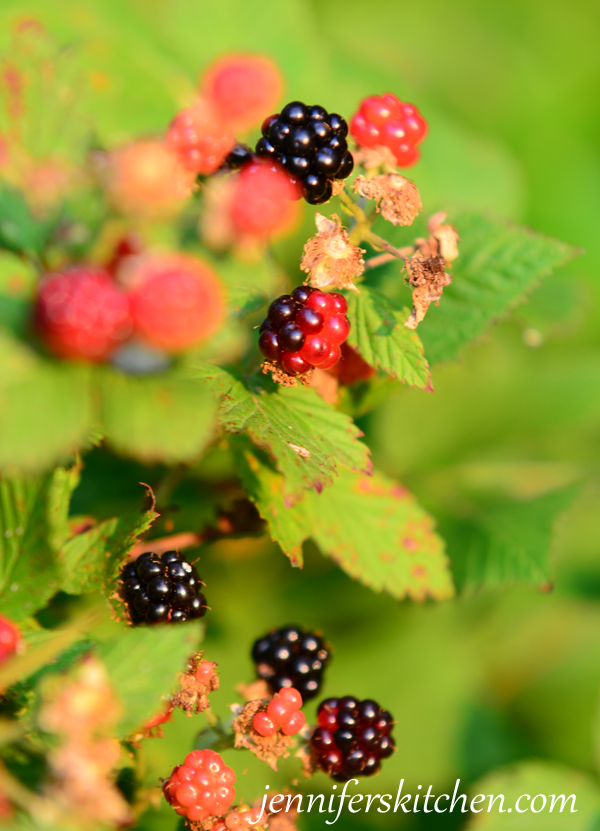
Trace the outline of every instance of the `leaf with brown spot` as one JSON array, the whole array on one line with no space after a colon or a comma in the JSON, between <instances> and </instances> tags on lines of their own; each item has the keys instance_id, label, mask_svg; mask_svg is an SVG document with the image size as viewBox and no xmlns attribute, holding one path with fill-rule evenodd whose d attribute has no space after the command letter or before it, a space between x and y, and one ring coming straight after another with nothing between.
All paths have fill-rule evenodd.
<instances>
[{"instance_id":1,"label":"leaf with brown spot","mask_svg":"<svg viewBox=\"0 0 600 831\"><path fill-rule=\"evenodd\" d=\"M320 398L314 390L305 387L279 388L263 376L255 376L243 381L230 371L205 364L198 367L198 377L211 387L220 402L217 418L223 428L230 433L245 433L255 445L267 452L285 478L285 496L289 502L301 497L305 489L313 488L319 492L331 484L343 468L369 473L371 469L370 451L358 438L363 435L348 415L340 412ZM302 448L301 454L294 448Z\"/></svg>"}]
</instances>

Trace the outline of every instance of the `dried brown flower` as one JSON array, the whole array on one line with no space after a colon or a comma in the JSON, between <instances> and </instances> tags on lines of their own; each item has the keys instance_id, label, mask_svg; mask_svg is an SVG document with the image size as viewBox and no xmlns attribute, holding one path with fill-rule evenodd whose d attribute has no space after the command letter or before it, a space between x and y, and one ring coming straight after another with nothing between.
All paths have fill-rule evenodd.
<instances>
[{"instance_id":1,"label":"dried brown flower","mask_svg":"<svg viewBox=\"0 0 600 831\"><path fill-rule=\"evenodd\" d=\"M403 225L408 226L412 223L422 207L418 190L412 181L397 173L384 173L368 179L363 176L358 176L355 181L353 187L355 191L365 198L375 200L377 211L381 211L383 217L395 225Z\"/></svg>"},{"instance_id":2,"label":"dried brown flower","mask_svg":"<svg viewBox=\"0 0 600 831\"><path fill-rule=\"evenodd\" d=\"M343 227L338 216L334 214L331 219L317 213L315 217L317 228L317 234L305 243L300 269L309 274L309 284L316 288L331 286L356 290L353 280L364 272L364 250L350 243L347 230Z\"/></svg>"},{"instance_id":3,"label":"dried brown flower","mask_svg":"<svg viewBox=\"0 0 600 831\"><path fill-rule=\"evenodd\" d=\"M277 771L276 760L280 758L285 758L289 756L289 749L294 745L295 741L293 737L283 735L278 730L274 735L267 737L261 736L253 727L254 716L259 712L265 712L271 698L251 700L245 706L235 705L231 708L235 715L232 725L235 736L234 747L239 748L246 748Z\"/></svg>"},{"instance_id":4,"label":"dried brown flower","mask_svg":"<svg viewBox=\"0 0 600 831\"><path fill-rule=\"evenodd\" d=\"M180 686L178 692L173 696L171 701L172 705L185 711L188 716L202 712L210 707L208 695L219 688L219 677L217 673L217 664L203 659L204 652L193 653L189 660L186 672L180 674L178 681Z\"/></svg>"},{"instance_id":5,"label":"dried brown flower","mask_svg":"<svg viewBox=\"0 0 600 831\"><path fill-rule=\"evenodd\" d=\"M313 376L314 368L312 368L302 375L296 376L292 376L285 372L278 364L265 360L261 365L262 374L271 374L273 381L279 385L286 387L295 387L298 381L305 386L309 386Z\"/></svg>"},{"instance_id":6,"label":"dried brown flower","mask_svg":"<svg viewBox=\"0 0 600 831\"><path fill-rule=\"evenodd\" d=\"M445 262L443 257L439 256L424 258L420 252L416 252L411 258L406 261L406 269L409 283L414 289L412 294L413 308L409 317L405 323L406 328L416 329L418 323L422 321L431 303L438 305L444 287L452 282L451 275L445 272Z\"/></svg>"},{"instance_id":7,"label":"dried brown flower","mask_svg":"<svg viewBox=\"0 0 600 831\"><path fill-rule=\"evenodd\" d=\"M378 145L372 148L360 147L353 152L354 160L356 166L361 165L366 169L373 169L379 167L388 172L395 172L397 165L397 161L391 149L383 145Z\"/></svg>"}]
</instances>

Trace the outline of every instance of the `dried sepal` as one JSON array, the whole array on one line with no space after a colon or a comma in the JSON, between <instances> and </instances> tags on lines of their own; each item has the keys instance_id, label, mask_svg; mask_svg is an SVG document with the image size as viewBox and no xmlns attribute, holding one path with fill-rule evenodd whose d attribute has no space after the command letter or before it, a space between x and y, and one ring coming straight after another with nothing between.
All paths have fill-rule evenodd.
<instances>
[{"instance_id":1,"label":"dried sepal","mask_svg":"<svg viewBox=\"0 0 600 831\"><path fill-rule=\"evenodd\" d=\"M178 679L179 687L178 691L171 699L172 706L181 708L188 716L200 713L210 707L208 695L219 688L219 677L217 671L217 664L203 659L204 652L196 652L189 658L186 673L181 673Z\"/></svg>"},{"instance_id":2,"label":"dried sepal","mask_svg":"<svg viewBox=\"0 0 600 831\"><path fill-rule=\"evenodd\" d=\"M271 766L273 770L277 770L276 762L277 758L285 758L289 756L289 750L295 743L294 737L286 736L278 730L274 735L266 737L259 734L254 728L253 723L255 715L260 712L265 712L271 698L251 700L245 706L235 705L231 706L235 716L232 725L235 738L234 747L247 749Z\"/></svg>"},{"instance_id":3,"label":"dried sepal","mask_svg":"<svg viewBox=\"0 0 600 831\"><path fill-rule=\"evenodd\" d=\"M407 259L405 267L409 284L413 287L412 298L413 308L409 317L405 323L406 328L415 329L424 318L431 303L438 305L444 288L452 282L451 275L445 272L445 262L443 257L435 256L424 258L418 250L411 258Z\"/></svg>"},{"instance_id":4,"label":"dried sepal","mask_svg":"<svg viewBox=\"0 0 600 831\"><path fill-rule=\"evenodd\" d=\"M329 218L317 212L315 216L317 234L308 240L304 247L300 268L309 275L309 283L313 288L335 287L339 289L345 288L357 291L354 280L364 272L364 260L362 255L367 252L350 242L347 230L343 227L337 214Z\"/></svg>"},{"instance_id":5,"label":"dried sepal","mask_svg":"<svg viewBox=\"0 0 600 831\"><path fill-rule=\"evenodd\" d=\"M427 229L430 235L429 243L433 253L437 254L443 258L449 264L459 255L458 246L459 236L455 227L449 224L443 223L448 213L444 212L438 212L430 218L427 225ZM437 249L433 252L434 247Z\"/></svg>"},{"instance_id":6,"label":"dried sepal","mask_svg":"<svg viewBox=\"0 0 600 831\"><path fill-rule=\"evenodd\" d=\"M261 363L261 371L266 375L270 373L273 381L277 384L286 387L295 387L298 381L305 386L309 386L313 376L314 369L312 368L301 375L295 376L290 375L277 364L270 361L266 360Z\"/></svg>"},{"instance_id":7,"label":"dried sepal","mask_svg":"<svg viewBox=\"0 0 600 831\"><path fill-rule=\"evenodd\" d=\"M420 196L417 188L411 180L397 173L383 173L370 178L358 175L353 186L354 190L364 197L375 201L377 211L381 211L383 218L395 225L407 226L412 224L422 207Z\"/></svg>"},{"instance_id":8,"label":"dried sepal","mask_svg":"<svg viewBox=\"0 0 600 831\"><path fill-rule=\"evenodd\" d=\"M265 698L269 697L271 694L268 684L264 679L258 679L249 684L240 684L236 686L236 691L247 701Z\"/></svg>"},{"instance_id":9,"label":"dried sepal","mask_svg":"<svg viewBox=\"0 0 600 831\"><path fill-rule=\"evenodd\" d=\"M395 172L397 165L397 161L391 149L383 145L378 145L370 148L362 147L357 148L353 153L355 165L360 165L367 170L373 170L379 167L386 172Z\"/></svg>"}]
</instances>

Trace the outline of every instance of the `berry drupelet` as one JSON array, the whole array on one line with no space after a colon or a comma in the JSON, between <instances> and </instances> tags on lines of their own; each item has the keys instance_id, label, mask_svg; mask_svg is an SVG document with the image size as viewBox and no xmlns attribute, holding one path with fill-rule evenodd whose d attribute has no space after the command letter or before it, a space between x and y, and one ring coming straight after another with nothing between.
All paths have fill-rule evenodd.
<instances>
[{"instance_id":1,"label":"berry drupelet","mask_svg":"<svg viewBox=\"0 0 600 831\"><path fill-rule=\"evenodd\" d=\"M323 701L319 706L317 714L318 725L310 740L312 756L317 767L327 773L336 781L346 781L353 777L374 775L379 771L381 760L392 755L395 749L394 741L390 734L393 726L392 715L371 699L360 700L352 696L346 696L342 698L330 698Z\"/></svg>"},{"instance_id":2,"label":"berry drupelet","mask_svg":"<svg viewBox=\"0 0 600 831\"><path fill-rule=\"evenodd\" d=\"M305 199L311 204L322 204L332 197L334 179L345 179L352 172L354 161L347 144L348 125L342 117L334 113L328 113L322 106L308 106L295 100L285 106L280 113L270 116L263 122L262 137L256 145L256 153L279 163L300 183Z\"/></svg>"},{"instance_id":3,"label":"berry drupelet","mask_svg":"<svg viewBox=\"0 0 600 831\"><path fill-rule=\"evenodd\" d=\"M290 625L270 632L256 641L252 649L252 656L258 676L266 681L275 694L285 688L293 688L298 691L305 702L319 694L322 682L324 669L330 659L330 649L320 634L308 631L301 627Z\"/></svg>"},{"instance_id":4,"label":"berry drupelet","mask_svg":"<svg viewBox=\"0 0 600 831\"><path fill-rule=\"evenodd\" d=\"M206 599L200 590L203 584L194 566L187 561L183 555L175 551L168 551L159 556L152 553L144 553L136 560L125 565L120 574L122 585L120 595L127 607L131 621L134 625L181 622L202 617L207 610Z\"/></svg>"},{"instance_id":5,"label":"berry drupelet","mask_svg":"<svg viewBox=\"0 0 600 831\"><path fill-rule=\"evenodd\" d=\"M427 122L414 105L403 102L390 92L380 96L371 96L363 99L358 110L351 120L350 129L351 134L361 146L369 148L380 146L389 147L396 159L397 165L402 168L413 166L419 159L420 153L417 147L426 136L428 127Z\"/></svg>"},{"instance_id":6,"label":"berry drupelet","mask_svg":"<svg viewBox=\"0 0 600 831\"><path fill-rule=\"evenodd\" d=\"M287 374L293 376L304 374L313 367L328 369L335 365L340 357L340 347L347 339L351 327L345 313L348 307L343 295L332 292L324 292L305 286L299 286L289 295L282 295L270 305L267 317L260 327L259 348L266 359L280 365Z\"/></svg>"}]
</instances>

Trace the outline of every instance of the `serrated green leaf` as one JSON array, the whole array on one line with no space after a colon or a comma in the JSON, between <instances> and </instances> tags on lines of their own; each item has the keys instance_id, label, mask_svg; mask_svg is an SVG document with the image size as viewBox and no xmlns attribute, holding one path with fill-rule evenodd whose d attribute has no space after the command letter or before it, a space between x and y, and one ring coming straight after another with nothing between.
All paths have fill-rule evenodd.
<instances>
[{"instance_id":1,"label":"serrated green leaf","mask_svg":"<svg viewBox=\"0 0 600 831\"><path fill-rule=\"evenodd\" d=\"M505 502L485 511L467 527L461 527L460 540L451 554L456 582L460 588L475 588L508 585L522 583L540 586L550 583L552 579L551 553L555 524L561 513L568 508L578 490L577 485L569 485L529 500Z\"/></svg>"},{"instance_id":2,"label":"serrated green leaf","mask_svg":"<svg viewBox=\"0 0 600 831\"><path fill-rule=\"evenodd\" d=\"M450 218L460 233L459 255L452 267L452 284L445 288L439 307L432 306L418 329L428 358L431 363L456 359L462 348L470 341L481 336L489 325L526 298L527 292L533 289L539 280L578 255L577 249L565 243L510 223L475 214L466 214Z\"/></svg>"},{"instance_id":3,"label":"serrated green leaf","mask_svg":"<svg viewBox=\"0 0 600 831\"><path fill-rule=\"evenodd\" d=\"M113 638L99 645L97 654L105 664L112 686L124 707L124 714L118 725L118 736L123 737L130 735L146 721L157 712L160 706L161 696L171 693L175 687L177 673L185 669L187 657L202 643L203 626L197 622L151 627L130 627L121 631Z\"/></svg>"},{"instance_id":4,"label":"serrated green leaf","mask_svg":"<svg viewBox=\"0 0 600 831\"><path fill-rule=\"evenodd\" d=\"M427 598L444 599L453 596L453 587L443 541L433 530L433 520L402 485L377 472L370 478L342 469L332 486L319 495L309 491L304 498L292 506L286 505L283 479L256 455L246 452L241 466L243 482L261 515L268 523L272 537L296 565L301 563L301 545L310 535L323 552L336 561L350 576L377 591L385 591L399 599L409 597L418 601Z\"/></svg>"},{"instance_id":5,"label":"serrated green leaf","mask_svg":"<svg viewBox=\"0 0 600 831\"><path fill-rule=\"evenodd\" d=\"M61 588L68 593L77 594L87 592L113 589L120 565L135 543L139 535L148 529L158 515L153 509L144 512L107 520L68 540L63 546L58 558L62 573Z\"/></svg>"},{"instance_id":6,"label":"serrated green leaf","mask_svg":"<svg viewBox=\"0 0 600 831\"><path fill-rule=\"evenodd\" d=\"M44 470L72 455L85 445L94 421L91 390L91 367L81 364L57 363L40 357L31 350L15 341L5 333L0 333L0 363L2 370L0 381L0 470L14 469L31 472Z\"/></svg>"},{"instance_id":7,"label":"serrated green leaf","mask_svg":"<svg viewBox=\"0 0 600 831\"><path fill-rule=\"evenodd\" d=\"M60 584L57 554L67 534L67 516L70 497L79 480L79 466L75 465L69 469L59 468L45 477L17 476L0 478L0 603L4 614L16 621L29 617L45 605L46 601L58 590Z\"/></svg>"},{"instance_id":8,"label":"serrated green leaf","mask_svg":"<svg viewBox=\"0 0 600 831\"><path fill-rule=\"evenodd\" d=\"M339 412L325 402L312 389L303 387L289 388L276 387L264 377L253 377L244 382L231 372L205 363L197 371L197 376L207 383L220 399L218 421L225 430L234 433L246 433L251 440L273 458L278 469L285 477L286 496L290 502L299 497L305 488L315 488L318 492L333 482L336 475L344 468L368 472L371 466L369 449L358 440L362 434L348 416Z\"/></svg>"},{"instance_id":9,"label":"serrated green leaf","mask_svg":"<svg viewBox=\"0 0 600 831\"><path fill-rule=\"evenodd\" d=\"M430 371L420 338L414 331L406 328L404 324L409 315L409 310L371 287L362 285L359 294L350 293L348 297L348 316L352 326L348 342L355 347L369 364L410 385L432 391Z\"/></svg>"},{"instance_id":10,"label":"serrated green leaf","mask_svg":"<svg viewBox=\"0 0 600 831\"><path fill-rule=\"evenodd\" d=\"M500 831L595 831L600 815L600 789L595 781L579 772L553 762L537 761L523 762L494 772L470 787L469 802L476 795L483 794L486 798L475 803L476 812L466 825L466 830ZM490 794L504 797L497 799L490 811Z\"/></svg>"},{"instance_id":11,"label":"serrated green leaf","mask_svg":"<svg viewBox=\"0 0 600 831\"><path fill-rule=\"evenodd\" d=\"M212 437L216 410L213 398L209 392L178 370L147 377L129 376L107 369L101 374L101 418L107 441L119 452L145 462L158 462L173 463L192 460L199 456Z\"/></svg>"}]
</instances>

